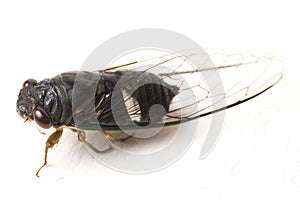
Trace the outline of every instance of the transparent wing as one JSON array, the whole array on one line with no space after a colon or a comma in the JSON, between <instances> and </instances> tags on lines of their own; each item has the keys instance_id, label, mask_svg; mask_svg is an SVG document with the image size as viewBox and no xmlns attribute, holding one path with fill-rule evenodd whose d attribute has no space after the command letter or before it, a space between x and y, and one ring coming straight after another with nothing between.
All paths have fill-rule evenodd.
<instances>
[{"instance_id":1,"label":"transparent wing","mask_svg":"<svg viewBox=\"0 0 300 200\"><path fill-rule=\"evenodd\" d=\"M151 58L113 66L106 69L106 71L114 72L119 71L133 71L147 72L155 74L167 84L178 87L178 93L171 103L168 111L161 122L157 122L157 127L163 123L167 126L185 122L205 116L238 105L251 99L265 92L279 82L283 76L283 64L271 54L262 53L244 52L237 50L211 49L205 49L205 52L194 50L185 50L171 53L167 53ZM141 110L136 100L130 95L123 94L127 110L130 117L139 125L143 126L145 122L138 120L141 116ZM112 130L116 129L116 124L101 124L104 129ZM119 127L131 129L125 125L119 124Z\"/></svg>"}]
</instances>

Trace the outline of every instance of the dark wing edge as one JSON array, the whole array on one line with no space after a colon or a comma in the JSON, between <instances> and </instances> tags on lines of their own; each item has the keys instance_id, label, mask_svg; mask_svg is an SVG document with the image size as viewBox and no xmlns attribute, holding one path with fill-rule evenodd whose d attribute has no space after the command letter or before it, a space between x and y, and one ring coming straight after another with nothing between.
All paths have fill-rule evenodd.
<instances>
[{"instance_id":1,"label":"dark wing edge","mask_svg":"<svg viewBox=\"0 0 300 200\"><path fill-rule=\"evenodd\" d=\"M182 123L216 113L241 104L262 94L274 86L283 78L285 71L283 63L272 54L268 53L255 54L251 52L244 52L242 53L236 50L231 50L230 54L226 50L213 49L210 54L208 54L214 63L214 66L204 67L190 71L176 71L175 74L189 74L197 72L216 71L221 75L222 81L217 84L216 89L220 85L224 85L224 93L214 94L214 96L210 95L211 90L201 82L199 83L198 88L204 88L208 95L197 103L201 104L205 100L212 98L217 99L213 103L209 103L195 112L191 113L190 116L179 118L177 121L169 123L170 125L178 123ZM223 100L226 102L223 105L218 103ZM170 119L177 118L169 114ZM167 76L167 74L160 74L163 76ZM223 56L222 60L219 56ZM216 60L215 57L219 57ZM166 126L168 125L167 121Z\"/></svg>"}]
</instances>

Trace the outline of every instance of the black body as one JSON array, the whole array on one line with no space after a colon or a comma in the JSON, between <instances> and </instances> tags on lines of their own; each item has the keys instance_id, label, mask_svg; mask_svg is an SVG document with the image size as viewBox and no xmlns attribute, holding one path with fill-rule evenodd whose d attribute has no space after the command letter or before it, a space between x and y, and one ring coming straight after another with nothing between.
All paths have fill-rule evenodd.
<instances>
[{"instance_id":1,"label":"black body","mask_svg":"<svg viewBox=\"0 0 300 200\"><path fill-rule=\"evenodd\" d=\"M124 126L129 122L133 121L133 115L137 121L142 122L146 124L150 123L151 119L157 122L163 119L163 115L169 111L169 106L172 100L178 93L178 88L165 83L160 77L151 73L135 71L124 71L108 72L104 71L90 72L79 72L69 72L58 75L50 79L45 79L39 82L25 83L19 94L17 102L17 111L21 116L27 120L35 120L34 112L38 110L50 120L50 125L58 127L63 125L70 126L75 126L87 123L91 119L96 116L100 125L115 125L114 114L119 116ZM149 114L149 110L154 104L159 104L165 109L165 113L158 113L150 118ZM112 95L116 100L112 102ZM114 113L111 112L113 107Z\"/></svg>"}]
</instances>

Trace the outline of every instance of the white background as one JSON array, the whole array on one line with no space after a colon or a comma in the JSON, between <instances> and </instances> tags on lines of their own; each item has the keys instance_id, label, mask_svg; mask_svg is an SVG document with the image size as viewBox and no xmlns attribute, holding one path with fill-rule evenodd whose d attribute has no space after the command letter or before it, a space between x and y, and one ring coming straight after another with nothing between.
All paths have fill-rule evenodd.
<instances>
[{"instance_id":1,"label":"white background","mask_svg":"<svg viewBox=\"0 0 300 200\"><path fill-rule=\"evenodd\" d=\"M9 1L0 3L0 33L1 99L1 143L0 148L1 168L0 173L1 195L3 199L64 199L68 198L99 199L274 199L300 199L300 156L299 77L299 7L291 1L188 1L128 1L86 1L82 4L75 1L52 1L46 4L39 1ZM58 147L50 153L51 165L42 172L42 178L37 178L33 175L42 161L44 144L46 137L38 133L34 124L24 124L15 111L15 105L18 93L23 81L30 77L40 79L53 76L59 73L79 68L91 51L107 39L117 34L134 29L149 27L170 29L188 36L203 47L254 49L275 51L285 64L287 72L283 81L267 93L243 105L227 111L222 136L213 152L205 160L198 160L201 145L199 137L183 158L165 170L145 175L129 175L116 172L101 166L88 155L73 136L66 136Z\"/></svg>"}]
</instances>

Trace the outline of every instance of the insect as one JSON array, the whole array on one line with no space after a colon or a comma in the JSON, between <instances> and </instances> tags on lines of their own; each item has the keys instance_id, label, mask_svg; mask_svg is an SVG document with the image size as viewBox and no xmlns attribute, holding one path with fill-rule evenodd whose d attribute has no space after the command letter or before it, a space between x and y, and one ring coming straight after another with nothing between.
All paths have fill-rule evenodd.
<instances>
[{"instance_id":1,"label":"insect","mask_svg":"<svg viewBox=\"0 0 300 200\"><path fill-rule=\"evenodd\" d=\"M144 60L127 63L92 72L78 71L63 73L49 79L45 79L39 82L33 79L25 81L19 93L16 108L19 115L26 121L33 121L40 127L44 129L55 128L54 132L49 137L46 143L44 162L37 172L36 177L42 168L47 165L48 150L58 143L65 127L78 133L78 140L82 142L96 151L101 152L86 141L83 132L85 130L98 130L100 126L108 140L116 140L108 131L152 128L162 126L170 126L186 122L227 109L245 102L267 91L282 79L283 71L281 63L274 60L273 56L249 54L242 54L236 51L216 50L212 49L205 52L199 53L188 51L182 51L164 54L160 56ZM201 66L192 66L189 62L189 58L201 55L204 59ZM212 76L210 72L217 73L221 77L208 86L206 79ZM159 105L158 109L151 110L155 105ZM208 62L208 58L213 61L214 65Z\"/></svg>"}]
</instances>

